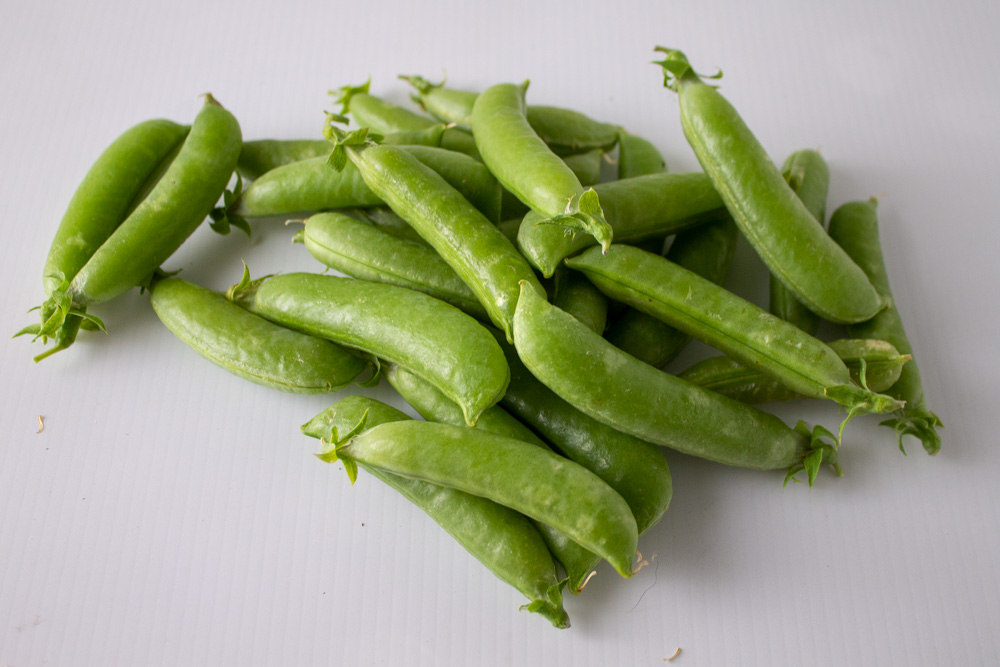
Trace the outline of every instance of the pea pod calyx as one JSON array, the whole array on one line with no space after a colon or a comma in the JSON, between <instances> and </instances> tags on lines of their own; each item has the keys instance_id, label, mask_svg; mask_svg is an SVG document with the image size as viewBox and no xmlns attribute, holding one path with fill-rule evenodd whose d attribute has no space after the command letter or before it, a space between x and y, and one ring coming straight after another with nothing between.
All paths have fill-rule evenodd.
<instances>
[{"instance_id":1,"label":"pea pod calyx","mask_svg":"<svg viewBox=\"0 0 1000 667\"><path fill-rule=\"evenodd\" d=\"M799 482L796 476L801 472L806 471L809 488L812 487L823 463L829 463L838 477L844 475L839 463L838 452L840 439L822 425L815 425L811 431L805 422L799 421L794 430L807 439L809 443L801 460L789 468L783 483L783 490L790 481Z\"/></svg>"}]
</instances>

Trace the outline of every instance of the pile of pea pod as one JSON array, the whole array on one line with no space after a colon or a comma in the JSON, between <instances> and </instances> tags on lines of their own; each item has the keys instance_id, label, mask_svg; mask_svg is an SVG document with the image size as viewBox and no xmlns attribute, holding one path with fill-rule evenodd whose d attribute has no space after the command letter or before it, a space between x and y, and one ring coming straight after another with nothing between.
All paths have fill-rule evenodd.
<instances>
[{"instance_id":1,"label":"pile of pea pod","mask_svg":"<svg viewBox=\"0 0 1000 667\"><path fill-rule=\"evenodd\" d=\"M875 199L845 203L824 223L830 171L818 151L802 149L777 168L731 104L676 50L658 47L665 86L676 93L684 133L704 171L673 174L650 141L563 107L526 105L528 84L497 84L477 94L407 75L419 113L371 95L368 84L338 89L320 139L243 141L237 119L210 96L190 126L154 119L127 130L98 158L69 204L45 262L40 322L18 332L52 344L36 360L71 346L80 332L106 328L89 309L139 285L148 290L154 312L173 333L208 360L248 380L288 392L323 393L387 380L424 420L417 420L379 401L350 394L301 427L321 443L320 459L341 462L353 482L360 467L418 505L490 570L529 599L524 608L568 628L563 591L579 594L602 559L624 577L633 575L638 536L656 525L670 504L673 487L662 446L731 466L787 471L785 480L814 482L824 463L840 474L839 449L846 422L859 415L880 413L899 439L914 435L931 455L940 450L939 419L926 407L919 372L892 297L880 247ZM305 219L295 238L318 262L316 272L244 278L222 295L158 269L207 217L220 234L235 226L250 234L249 220L276 216ZM722 288L741 233L771 271L769 311ZM792 428L756 404L806 397L834 401L847 410L838 434L800 422ZM674 375L662 370L693 337L722 352ZM846 327L843 339L824 342L814 336L822 320ZM602 181L603 163L616 165L617 180Z\"/></svg>"}]
</instances>

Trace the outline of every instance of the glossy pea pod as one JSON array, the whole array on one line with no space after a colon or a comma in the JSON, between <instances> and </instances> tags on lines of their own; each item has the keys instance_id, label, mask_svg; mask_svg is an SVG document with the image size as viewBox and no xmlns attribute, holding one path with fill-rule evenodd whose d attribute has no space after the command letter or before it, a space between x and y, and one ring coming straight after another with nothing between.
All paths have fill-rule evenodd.
<instances>
[{"instance_id":1,"label":"glossy pea pod","mask_svg":"<svg viewBox=\"0 0 1000 667\"><path fill-rule=\"evenodd\" d=\"M350 213L360 220L368 222L381 230L402 240L429 248L431 247L408 223L386 206L379 207L360 209L355 209Z\"/></svg>"},{"instance_id":2,"label":"glossy pea pod","mask_svg":"<svg viewBox=\"0 0 1000 667\"><path fill-rule=\"evenodd\" d=\"M668 171L666 162L659 150L649 141L640 136L621 131L619 137L618 180L656 173L664 173Z\"/></svg>"},{"instance_id":3,"label":"glossy pea pod","mask_svg":"<svg viewBox=\"0 0 1000 667\"><path fill-rule=\"evenodd\" d=\"M663 237L697 225L704 220L702 216L723 206L723 202L708 176L702 173L658 173L594 185L607 221L617 243L631 243ZM563 260L596 244L594 238L585 234L570 235L558 225L545 223L543 215L531 211L524 219L518 231L518 246L528 261L546 277L550 277Z\"/></svg>"},{"instance_id":4,"label":"glossy pea pod","mask_svg":"<svg viewBox=\"0 0 1000 667\"><path fill-rule=\"evenodd\" d=\"M90 168L72 198L53 238L43 269L43 284L47 301L41 308L41 323L27 328L21 332L54 337L54 346L36 357L38 361L72 344L85 317L85 305L73 307L77 312L64 314L56 302L60 301L65 308L69 307L65 291L70 281L125 219L149 180L174 153L191 128L165 120L158 119L143 122L129 129L112 142Z\"/></svg>"},{"instance_id":5,"label":"glossy pea pod","mask_svg":"<svg viewBox=\"0 0 1000 667\"><path fill-rule=\"evenodd\" d=\"M554 393L531 374L510 345L500 341L511 371L511 381L501 403L503 407L549 441L557 451L596 474L622 495L635 517L639 534L643 534L659 521L668 508L672 497L672 478L662 451L655 445L613 428L581 412ZM562 562L569 579L568 588L575 595L581 591L597 565L597 561L586 553L564 552Z\"/></svg>"},{"instance_id":6,"label":"glossy pea pod","mask_svg":"<svg viewBox=\"0 0 1000 667\"><path fill-rule=\"evenodd\" d=\"M818 151L808 149L795 152L787 158L782 168L782 174L789 186L819 225L824 227L826 203L829 186L829 170L827 164ZM815 334L819 326L820 318L800 302L784 285L779 279L772 275L770 279L770 289L769 312L811 334Z\"/></svg>"},{"instance_id":7,"label":"glossy pea pod","mask_svg":"<svg viewBox=\"0 0 1000 667\"><path fill-rule=\"evenodd\" d=\"M820 427L811 435L802 423L794 431L775 416L697 386L656 369L624 353L566 313L549 304L529 289L523 289L515 317L515 349L524 366L541 382L569 404L597 421L646 441L724 464L760 470L790 468L790 473L805 467L810 473L810 484L822 461L837 465L836 448L820 442Z\"/></svg>"},{"instance_id":8,"label":"glossy pea pod","mask_svg":"<svg viewBox=\"0 0 1000 667\"><path fill-rule=\"evenodd\" d=\"M623 498L598 477L581 466L542 448L518 440L464 427L420 421L404 421L383 424L334 444L325 454L326 460L341 460L347 468L362 463L393 473L453 488L493 500L557 530L607 561L624 577L631 577L637 537L636 522Z\"/></svg>"},{"instance_id":9,"label":"glossy pea pod","mask_svg":"<svg viewBox=\"0 0 1000 667\"><path fill-rule=\"evenodd\" d=\"M542 140L558 155L569 155L586 152L596 149L606 152L612 149L618 141L619 128L615 125L594 120L579 112L565 108L541 105L527 105L525 114L529 124ZM472 129L471 115L478 93L447 88L443 84L433 84L418 76L400 76L415 88L414 100L432 116L443 122L455 123L461 128Z\"/></svg>"},{"instance_id":10,"label":"glossy pea pod","mask_svg":"<svg viewBox=\"0 0 1000 667\"><path fill-rule=\"evenodd\" d=\"M389 205L392 210L411 225L441 256L470 288L488 312L491 320L510 337L513 314L522 280L528 281L540 293L545 293L529 264L498 229L442 178L411 155L395 147L371 144L355 133L348 135L341 133L338 146L357 167L372 190Z\"/></svg>"},{"instance_id":11,"label":"glossy pea pod","mask_svg":"<svg viewBox=\"0 0 1000 667\"><path fill-rule=\"evenodd\" d=\"M569 267L582 271L608 296L649 314L749 365L770 374L787 386L804 395L815 398L828 398L848 408L848 419L857 414L890 412L901 407L897 400L854 384L849 371L835 352L819 340L719 286L659 256L632 247L615 245L606 255L589 250L566 262Z\"/></svg>"},{"instance_id":12,"label":"glossy pea pod","mask_svg":"<svg viewBox=\"0 0 1000 667\"><path fill-rule=\"evenodd\" d=\"M561 583L557 578L556 566L540 534L527 518L515 511L489 500L454 489L396 475L361 464L367 472L400 493L427 514L496 576L516 589L531 601L522 608L541 615L558 628L568 628L570 622L562 604ZM410 420L409 416L376 400L358 396L348 396L322 412L302 427L303 433L314 438L335 442L337 433L348 433L363 420L366 427L370 428L388 422Z\"/></svg>"},{"instance_id":13,"label":"glossy pea pod","mask_svg":"<svg viewBox=\"0 0 1000 667\"><path fill-rule=\"evenodd\" d=\"M850 323L868 320L886 305L861 269L827 235L788 185L759 142L733 107L714 87L703 82L680 51L657 47L666 57L658 63L663 67L666 86L677 91L683 132L705 171L711 178L744 235L772 273L811 310L831 322Z\"/></svg>"},{"instance_id":14,"label":"glossy pea pod","mask_svg":"<svg viewBox=\"0 0 1000 667\"><path fill-rule=\"evenodd\" d=\"M724 207L710 214L713 219L697 227L678 233L666 254L666 259L718 285L722 284L729 272L734 254L738 235L738 230ZM657 368L662 367L676 357L691 340L691 336L653 316L635 308L630 308L608 328L605 336L608 341L629 354Z\"/></svg>"},{"instance_id":15,"label":"glossy pea pod","mask_svg":"<svg viewBox=\"0 0 1000 667\"><path fill-rule=\"evenodd\" d=\"M439 389L461 406L467 423L474 426L479 414L501 398L509 380L509 371L502 352L490 333L475 320L451 305L422 293L395 286L332 276L299 273L279 275L251 283L246 280L231 291L231 297L254 313L284 326L327 339L410 369Z\"/></svg>"},{"instance_id":16,"label":"glossy pea pod","mask_svg":"<svg viewBox=\"0 0 1000 667\"><path fill-rule=\"evenodd\" d=\"M168 278L155 282L151 290L150 302L158 317L172 333L206 359L232 373L255 383L292 393L315 394L337 391L357 380L370 366L364 360L329 341L281 327L251 313L226 299L224 295L177 278Z\"/></svg>"},{"instance_id":17,"label":"glossy pea pod","mask_svg":"<svg viewBox=\"0 0 1000 667\"><path fill-rule=\"evenodd\" d=\"M906 335L901 317L893 299L878 232L877 199L867 201L851 202L843 205L836 210L830 220L830 235L864 270L882 297L889 302L890 306L869 321L848 327L848 333L853 336L878 338L888 341L905 354L912 354L912 347ZM894 429L898 437L901 450L903 436L908 434L918 438L927 452L933 456L941 449L940 437L936 429L943 426L939 417L927 407L919 370L916 363L911 362L904 367L899 381L886 392L906 402L906 406L883 424Z\"/></svg>"},{"instance_id":18,"label":"glossy pea pod","mask_svg":"<svg viewBox=\"0 0 1000 667\"><path fill-rule=\"evenodd\" d=\"M513 84L498 84L489 88L477 97L471 117L475 141L483 161L504 187L543 218L545 222L559 228L577 230L593 237L605 248L612 240L612 228L606 221L597 193L591 188L585 188L574 173L544 142L532 128L526 119L524 97L527 85L518 86Z\"/></svg>"},{"instance_id":19,"label":"glossy pea pod","mask_svg":"<svg viewBox=\"0 0 1000 667\"><path fill-rule=\"evenodd\" d=\"M417 412L426 420L458 426L464 425L460 408L432 386L406 370L394 365L389 367L386 374L390 383ZM536 521L535 525L552 554L566 571L571 590L576 591L575 583L584 579L602 559L559 531L546 524ZM499 406L493 406L482 413L475 429L511 438L549 450L549 446L524 425Z\"/></svg>"},{"instance_id":20,"label":"glossy pea pod","mask_svg":"<svg viewBox=\"0 0 1000 667\"><path fill-rule=\"evenodd\" d=\"M367 222L359 221L340 213L328 212L308 217L302 230L297 233L294 240L303 243L311 255L326 266L354 278L400 286L422 292L446 302L482 321L489 322L487 313L470 289L431 247L406 241Z\"/></svg>"},{"instance_id":21,"label":"glossy pea pod","mask_svg":"<svg viewBox=\"0 0 1000 667\"><path fill-rule=\"evenodd\" d=\"M597 149L583 153L565 156L561 158L574 174L583 186L596 185L601 181L601 162L604 158L605 153ZM505 188L501 188L501 219L523 218L529 211L529 207L519 200L515 195Z\"/></svg>"},{"instance_id":22,"label":"glossy pea pod","mask_svg":"<svg viewBox=\"0 0 1000 667\"><path fill-rule=\"evenodd\" d=\"M769 375L726 356L710 357L696 363L678 374L682 379L748 404L793 400L803 397ZM826 343L844 362L856 383L865 382L871 390L881 392L888 389L898 380L903 369L911 357L900 353L889 342L878 340L856 339L842 339Z\"/></svg>"}]
</instances>

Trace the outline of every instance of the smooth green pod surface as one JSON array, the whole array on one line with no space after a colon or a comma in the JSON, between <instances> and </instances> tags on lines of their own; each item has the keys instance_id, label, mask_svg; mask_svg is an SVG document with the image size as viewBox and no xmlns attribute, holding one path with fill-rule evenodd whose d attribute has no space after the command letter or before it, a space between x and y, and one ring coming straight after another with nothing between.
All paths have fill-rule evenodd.
<instances>
[{"instance_id":1,"label":"smooth green pod surface","mask_svg":"<svg viewBox=\"0 0 1000 667\"><path fill-rule=\"evenodd\" d=\"M292 393L316 394L337 391L349 385L370 367L368 363L329 341L281 327L251 313L226 299L224 295L177 278L167 278L153 284L149 301L157 315L170 331L206 359L238 376L259 384Z\"/></svg>"},{"instance_id":2,"label":"smooth green pod surface","mask_svg":"<svg viewBox=\"0 0 1000 667\"><path fill-rule=\"evenodd\" d=\"M608 561L624 577L631 577L637 537L635 521L625 501L598 477L581 466L539 447L513 439L472 429L428 422L407 421L383 424L337 444L331 454L340 460L367 464L393 473L450 487L490 499L554 528Z\"/></svg>"},{"instance_id":3,"label":"smooth green pod surface","mask_svg":"<svg viewBox=\"0 0 1000 667\"><path fill-rule=\"evenodd\" d=\"M539 533L526 517L511 509L486 499L453 489L389 473L374 467L364 466L367 472L396 490L426 513L494 574L526 596L531 602L523 607L548 619L555 627L566 628L571 624L562 604L561 584L558 580L555 565ZM408 420L409 416L376 400L358 396L348 396L323 411L302 427L302 431L308 436L329 441L335 433L347 434L363 420L367 428L390 422Z\"/></svg>"},{"instance_id":4,"label":"smooth green pod surface","mask_svg":"<svg viewBox=\"0 0 1000 667\"><path fill-rule=\"evenodd\" d=\"M550 298L554 305L571 314L597 333L602 334L606 326L608 310L608 299L583 276L577 272L562 269L555 274L553 282L553 293Z\"/></svg>"},{"instance_id":5,"label":"smooth green pod surface","mask_svg":"<svg viewBox=\"0 0 1000 667\"><path fill-rule=\"evenodd\" d=\"M639 136L622 131L619 136L618 179L625 179L655 173L663 173L668 171L666 162L659 150L649 141Z\"/></svg>"},{"instance_id":6,"label":"smooth green pod surface","mask_svg":"<svg viewBox=\"0 0 1000 667\"><path fill-rule=\"evenodd\" d=\"M281 140L266 139L247 141L243 143L236 170L245 178L255 180L267 172L277 167L299 161L328 155L331 149L329 142L324 139L304 140Z\"/></svg>"},{"instance_id":7,"label":"smooth green pod surface","mask_svg":"<svg viewBox=\"0 0 1000 667\"><path fill-rule=\"evenodd\" d=\"M285 326L328 339L408 368L435 386L463 408L467 424L474 425L479 414L501 398L509 380L509 370L501 350L488 330L457 308L419 292L395 286L331 276L297 273L270 277L238 297L253 312Z\"/></svg>"}]
</instances>

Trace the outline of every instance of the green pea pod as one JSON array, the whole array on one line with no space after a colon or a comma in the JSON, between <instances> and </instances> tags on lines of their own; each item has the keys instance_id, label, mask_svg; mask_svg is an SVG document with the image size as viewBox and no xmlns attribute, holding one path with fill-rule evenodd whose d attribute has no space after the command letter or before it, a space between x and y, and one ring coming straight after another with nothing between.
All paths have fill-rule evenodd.
<instances>
[{"instance_id":1,"label":"green pea pod","mask_svg":"<svg viewBox=\"0 0 1000 667\"><path fill-rule=\"evenodd\" d=\"M422 293L400 287L332 276L299 273L275 276L251 283L245 281L231 290L231 297L255 313L284 326L324 338L410 369L439 389L461 406L467 423L474 426L480 413L501 398L509 380L509 371L502 352L489 332L473 319L456 308Z\"/></svg>"},{"instance_id":2,"label":"green pea pod","mask_svg":"<svg viewBox=\"0 0 1000 667\"><path fill-rule=\"evenodd\" d=\"M782 174L789 186L820 226L824 226L826 201L829 187L829 170L825 161L817 151L808 149L795 152L787 158L782 168ZM791 323L810 334L814 334L818 330L820 318L799 301L773 274L770 278L770 291L769 312Z\"/></svg>"},{"instance_id":3,"label":"green pea pod","mask_svg":"<svg viewBox=\"0 0 1000 667\"><path fill-rule=\"evenodd\" d=\"M157 315L170 331L206 359L236 375L259 384L292 393L314 394L338 391L355 381L369 366L365 361L328 341L284 328L250 313L226 299L223 295L177 278L168 278L155 282L151 290L151 304Z\"/></svg>"},{"instance_id":4,"label":"green pea pod","mask_svg":"<svg viewBox=\"0 0 1000 667\"><path fill-rule=\"evenodd\" d=\"M427 420L457 426L465 425L460 408L432 386L413 374L392 364L387 370L386 375L390 383L417 412ZM535 521L535 525L554 557L562 564L571 586L579 577L575 572L583 570L583 577L587 576L602 559L574 541L566 535L546 524ZM499 406L493 406L482 413L475 429L515 439L548 450L548 446L529 429Z\"/></svg>"},{"instance_id":5,"label":"green pea pod","mask_svg":"<svg viewBox=\"0 0 1000 667\"><path fill-rule=\"evenodd\" d=\"M718 356L699 361L677 375L694 384L749 404L792 400L804 397L771 376L726 356ZM911 359L910 355L902 355L890 344L884 341L860 339L843 339L828 343L829 347L835 351L849 369L853 380L859 383L865 383L873 391L885 391L897 381L905 365Z\"/></svg>"},{"instance_id":6,"label":"green pea pod","mask_svg":"<svg viewBox=\"0 0 1000 667\"><path fill-rule=\"evenodd\" d=\"M587 152L596 149L606 152L612 149L618 141L619 128L614 125L596 121L579 112L564 108L540 105L527 105L525 114L528 122L541 139L558 155L564 156ZM432 116L443 122L456 123L459 127L472 130L472 111L479 93L446 88L443 83L434 85L420 76L399 76L415 88L414 100Z\"/></svg>"},{"instance_id":7,"label":"green pea pod","mask_svg":"<svg viewBox=\"0 0 1000 667\"><path fill-rule=\"evenodd\" d=\"M526 518L515 511L489 500L453 489L385 472L377 468L364 466L366 471L401 494L426 513L494 574L526 596L531 601L522 608L541 615L558 628L567 628L571 624L562 604L562 582L558 581L554 562L537 530ZM303 433L314 438L336 441L338 433L349 433L361 420L369 428L385 423L410 419L407 415L373 399L357 396L348 396L322 412L302 427Z\"/></svg>"},{"instance_id":8,"label":"green pea pod","mask_svg":"<svg viewBox=\"0 0 1000 667\"><path fill-rule=\"evenodd\" d=\"M383 231L405 241L429 248L432 247L404 220L386 206L361 209L356 209L351 213L360 220L366 221Z\"/></svg>"},{"instance_id":9,"label":"green pea pod","mask_svg":"<svg viewBox=\"0 0 1000 667\"><path fill-rule=\"evenodd\" d=\"M625 179L655 173L664 173L668 171L666 162L659 150L650 142L644 138L621 131L619 138L618 179Z\"/></svg>"},{"instance_id":10,"label":"green pea pod","mask_svg":"<svg viewBox=\"0 0 1000 667\"><path fill-rule=\"evenodd\" d=\"M854 384L846 367L834 351L817 339L749 302L662 257L628 246L616 246L605 255L589 250L566 262L569 267L582 271L605 294L655 317L747 364L770 374L787 386L808 397L831 399L848 408L847 420L858 414L891 412L902 407L899 401Z\"/></svg>"},{"instance_id":11,"label":"green pea pod","mask_svg":"<svg viewBox=\"0 0 1000 667\"><path fill-rule=\"evenodd\" d=\"M726 209L722 208L710 214L714 219L694 228L678 233L667 253L666 258L678 265L695 273L716 284L721 285L729 272L737 241L738 231ZM605 337L618 348L657 368L663 367L678 355L691 339L689 335L638 309L630 308L605 332Z\"/></svg>"},{"instance_id":12,"label":"green pea pod","mask_svg":"<svg viewBox=\"0 0 1000 667\"><path fill-rule=\"evenodd\" d=\"M594 185L608 223L612 227L615 240L620 243L630 243L675 233L703 222L699 216L722 207L722 200L708 177L702 173L687 173L681 174L659 173ZM593 238L585 234L568 235L564 229L552 224L545 224L544 216L532 211L525 218L518 232L518 246L528 261L546 277L551 277L562 260L596 244Z\"/></svg>"},{"instance_id":13,"label":"green pea pod","mask_svg":"<svg viewBox=\"0 0 1000 667\"><path fill-rule=\"evenodd\" d=\"M563 269L556 272L553 282L553 293L551 297L552 303L563 310L571 314L597 333L602 335L606 325L608 309L608 299L585 278L579 273Z\"/></svg>"},{"instance_id":14,"label":"green pea pod","mask_svg":"<svg viewBox=\"0 0 1000 667\"><path fill-rule=\"evenodd\" d=\"M524 95L527 87L526 83L520 86L509 84L494 85L478 96L473 108L472 119L475 140L483 161L504 187L541 216L545 222L561 229L581 231L591 236L605 248L612 240L612 228L606 221L596 191L583 186L570 168L554 154L530 126L525 115Z\"/></svg>"},{"instance_id":15,"label":"green pea pod","mask_svg":"<svg viewBox=\"0 0 1000 667\"><path fill-rule=\"evenodd\" d=\"M811 484L823 461L837 465L836 443L822 442L829 434L818 425L811 435L803 424L791 430L777 417L699 387L649 366L619 350L572 317L548 303L530 289L522 289L515 317L515 348L526 368L547 387L578 410L611 427L646 441L723 464L765 470L789 467L789 477L805 468Z\"/></svg>"},{"instance_id":16,"label":"green pea pod","mask_svg":"<svg viewBox=\"0 0 1000 667\"><path fill-rule=\"evenodd\" d=\"M432 168L457 190L491 222L495 225L500 222L501 192L500 186L496 179L482 163L460 152L426 147L407 147L408 151L424 164Z\"/></svg>"},{"instance_id":17,"label":"green pea pod","mask_svg":"<svg viewBox=\"0 0 1000 667\"><path fill-rule=\"evenodd\" d=\"M830 220L830 235L866 273L882 297L890 303L889 307L867 322L847 327L850 336L876 338L888 341L904 354L912 354L912 347L906 335L900 314L893 300L878 233L877 200L872 199L865 202L850 202L837 209ZM918 437L928 454L934 455L941 449L940 437L936 429L943 426L937 415L927 408L919 370L916 364L911 362L904 367L900 379L887 393L906 402L906 406L883 424L895 429L902 451L904 434Z\"/></svg>"},{"instance_id":18,"label":"green pea pod","mask_svg":"<svg viewBox=\"0 0 1000 667\"><path fill-rule=\"evenodd\" d=\"M530 266L498 229L442 178L411 155L396 147L376 145L367 142L365 132L346 134L332 127L337 136L342 165L349 159L360 171L369 187L385 201L395 213L408 222L441 256L470 288L488 312L492 321L510 337L513 313L518 296L518 281L526 280L542 294L542 288Z\"/></svg>"},{"instance_id":19,"label":"green pea pod","mask_svg":"<svg viewBox=\"0 0 1000 667\"><path fill-rule=\"evenodd\" d=\"M811 310L833 323L851 323L869 320L886 305L861 269L828 236L793 192L751 131L730 103L695 73L681 51L657 47L666 57L659 63L664 69L665 85L677 91L684 134L706 172L711 178L744 235L773 274Z\"/></svg>"},{"instance_id":20,"label":"green pea pod","mask_svg":"<svg viewBox=\"0 0 1000 667\"><path fill-rule=\"evenodd\" d=\"M490 321L487 313L468 287L436 252L426 245L418 245L401 239L367 222L361 222L339 213L328 212L314 215L306 220L304 229L296 235L295 240L303 243L310 254L325 265L354 278L400 286L422 292L446 302L482 321Z\"/></svg>"},{"instance_id":21,"label":"green pea pod","mask_svg":"<svg viewBox=\"0 0 1000 667\"><path fill-rule=\"evenodd\" d=\"M562 157L563 162L568 166L583 186L589 186L597 184L601 181L601 162L605 153L598 149L594 149L587 152Z\"/></svg>"},{"instance_id":22,"label":"green pea pod","mask_svg":"<svg viewBox=\"0 0 1000 667\"><path fill-rule=\"evenodd\" d=\"M606 560L624 577L631 577L637 537L635 520L623 499L598 477L581 466L541 448L513 439L469 428L419 421L405 421L382 424L357 435L351 435L334 444L322 456L327 460L341 460L347 468L362 463L399 475L447 486L492 500L558 530Z\"/></svg>"}]
</instances>

